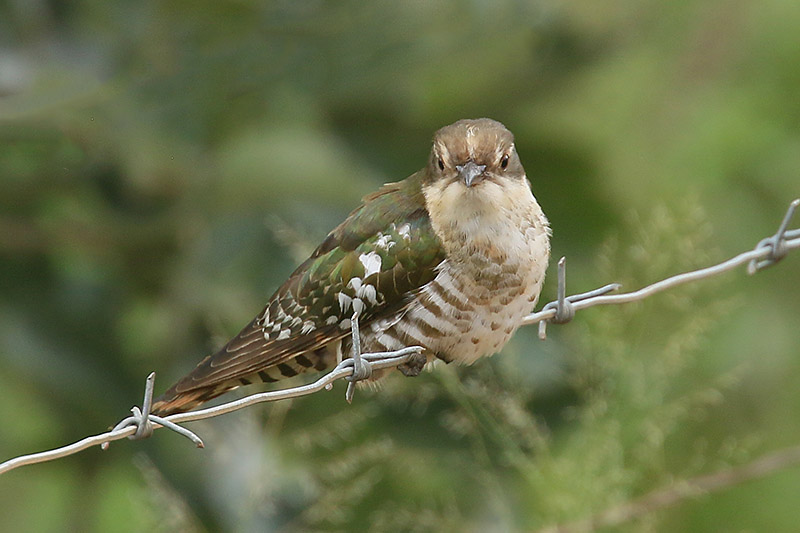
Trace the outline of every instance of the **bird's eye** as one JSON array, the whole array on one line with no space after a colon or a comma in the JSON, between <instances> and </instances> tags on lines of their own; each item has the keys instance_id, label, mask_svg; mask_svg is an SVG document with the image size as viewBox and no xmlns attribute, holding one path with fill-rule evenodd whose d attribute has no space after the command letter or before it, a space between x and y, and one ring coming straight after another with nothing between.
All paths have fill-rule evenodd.
<instances>
[{"instance_id":1,"label":"bird's eye","mask_svg":"<svg viewBox=\"0 0 800 533\"><path fill-rule=\"evenodd\" d=\"M504 155L501 161L501 167L502 169L506 169L508 165L509 160L509 156L508 155Z\"/></svg>"},{"instance_id":2,"label":"bird's eye","mask_svg":"<svg viewBox=\"0 0 800 533\"><path fill-rule=\"evenodd\" d=\"M438 165L441 171L445 170L444 169L444 163L442 158L439 158L438 161Z\"/></svg>"}]
</instances>

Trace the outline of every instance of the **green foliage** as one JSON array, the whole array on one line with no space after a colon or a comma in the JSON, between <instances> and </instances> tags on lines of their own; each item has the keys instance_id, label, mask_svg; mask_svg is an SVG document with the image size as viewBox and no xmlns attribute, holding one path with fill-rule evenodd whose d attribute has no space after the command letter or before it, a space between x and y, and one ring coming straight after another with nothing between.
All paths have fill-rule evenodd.
<instances>
[{"instance_id":1,"label":"green foliage","mask_svg":"<svg viewBox=\"0 0 800 533\"><path fill-rule=\"evenodd\" d=\"M365 194L422 168L434 130L461 117L491 116L512 129L533 189L554 227L554 257L568 255L570 293L618 280L628 290L741 252L774 231L789 200L798 196L800 47L797 42L800 7L795 3L538 2L132 2L11 2L0 7L0 392L0 459L62 445L103 430L139 401L145 375L156 369L159 392L252 319L275 288ZM527 530L586 517L688 477L740 464L761 453L800 441L800 360L798 258L791 254L781 264L751 278L739 271L663 293L640 303L586 310L539 342L532 327L522 329L502 354L466 369L441 365L413 380L391 375L379 390L360 390L349 407L340 384L333 391L192 425L208 443L201 453L176 436L159 432L152 441L122 444L0 476L0 515L7 530L440 531ZM794 500L800 477L792 470L645 517L622 528L636 531L793 530L800 519ZM543 299L555 296L554 268Z\"/></svg>"}]
</instances>

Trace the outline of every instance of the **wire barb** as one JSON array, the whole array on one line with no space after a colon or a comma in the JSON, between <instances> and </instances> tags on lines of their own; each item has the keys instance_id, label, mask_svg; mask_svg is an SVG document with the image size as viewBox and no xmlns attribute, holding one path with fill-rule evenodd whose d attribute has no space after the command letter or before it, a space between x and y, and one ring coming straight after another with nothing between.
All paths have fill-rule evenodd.
<instances>
[{"instance_id":1,"label":"wire barb","mask_svg":"<svg viewBox=\"0 0 800 533\"><path fill-rule=\"evenodd\" d=\"M359 322L360 312L356 311L352 314L351 323L353 374L346 379L349 381L345 396L347 403L352 403L356 383L369 378L372 374L372 368L369 362L362 356L361 349Z\"/></svg>"},{"instance_id":2,"label":"wire barb","mask_svg":"<svg viewBox=\"0 0 800 533\"><path fill-rule=\"evenodd\" d=\"M558 263L558 274L557 297L556 314L550 321L557 324L562 324L570 322L575 317L575 310L570 301L566 299L566 257L562 256Z\"/></svg>"},{"instance_id":3,"label":"wire barb","mask_svg":"<svg viewBox=\"0 0 800 533\"><path fill-rule=\"evenodd\" d=\"M152 435L155 428L154 423L170 429L191 440L199 448L205 447L201 438L191 431L161 417L151 414L152 403L154 390L155 372L151 372L146 379L145 391L141 410L138 406L131 407L132 415L119 422L111 431L112 434L118 433L131 427L135 427L136 431L132 434L126 437L131 440L139 440L148 438ZM101 443L101 449L105 450L109 447L111 440Z\"/></svg>"},{"instance_id":4,"label":"wire barb","mask_svg":"<svg viewBox=\"0 0 800 533\"><path fill-rule=\"evenodd\" d=\"M621 284L615 283L609 284L587 292L569 296L566 296L566 258L562 257L558 263L558 277L557 298L558 299L545 305L539 313L543 314L550 312L551 317L539 321L538 335L541 340L546 340L546 327L548 322L559 324L569 323L574 317L576 310L574 303L586 300L615 291L621 288Z\"/></svg>"},{"instance_id":5,"label":"wire barb","mask_svg":"<svg viewBox=\"0 0 800 533\"><path fill-rule=\"evenodd\" d=\"M766 268L775 264L788 254L787 240L800 236L800 230L787 231L790 222L800 203L800 198L791 201L777 232L773 236L760 240L755 249L769 248L770 252L766 258L759 260L753 259L748 265L748 274L754 274L760 270Z\"/></svg>"},{"instance_id":6,"label":"wire barb","mask_svg":"<svg viewBox=\"0 0 800 533\"><path fill-rule=\"evenodd\" d=\"M135 417L140 417L140 422L137 426L137 431L129 438L133 440L141 439L150 437L153 432L152 424L149 419L152 403L153 394L154 390L155 372L151 372L146 379L146 383L141 412L135 405L132 409Z\"/></svg>"}]
</instances>

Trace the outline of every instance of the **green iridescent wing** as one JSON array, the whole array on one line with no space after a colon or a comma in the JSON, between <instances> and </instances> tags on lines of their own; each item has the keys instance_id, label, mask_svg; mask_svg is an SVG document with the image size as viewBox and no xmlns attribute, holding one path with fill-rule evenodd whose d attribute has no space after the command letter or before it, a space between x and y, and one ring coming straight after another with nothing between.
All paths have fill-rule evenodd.
<instances>
[{"instance_id":1,"label":"green iridescent wing","mask_svg":"<svg viewBox=\"0 0 800 533\"><path fill-rule=\"evenodd\" d=\"M434 278L436 268L444 258L444 252L431 227L421 192L419 173L403 181L387 185L364 199L364 204L352 212L274 294L264 311L217 353L208 357L164 396L207 387L252 374L287 361L301 354L321 348L350 334L349 324L354 309L361 309L361 324L400 309L417 290Z\"/></svg>"}]
</instances>

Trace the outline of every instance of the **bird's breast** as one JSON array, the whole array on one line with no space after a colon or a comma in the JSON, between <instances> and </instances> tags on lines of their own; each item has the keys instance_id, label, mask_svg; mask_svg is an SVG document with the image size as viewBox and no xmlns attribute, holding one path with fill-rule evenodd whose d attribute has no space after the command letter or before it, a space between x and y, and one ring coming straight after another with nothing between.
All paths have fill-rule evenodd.
<instances>
[{"instance_id":1,"label":"bird's breast","mask_svg":"<svg viewBox=\"0 0 800 533\"><path fill-rule=\"evenodd\" d=\"M525 244L517 243L513 250L506 247L488 249L483 253L475 250L471 258L446 261L433 281L422 290L416 305L409 312L409 324L426 321L444 334L432 340L431 349L450 360L470 365L479 358L500 351L519 326L523 318L533 310L542 287L549 256L549 246L546 233L528 230Z\"/></svg>"},{"instance_id":2,"label":"bird's breast","mask_svg":"<svg viewBox=\"0 0 800 533\"><path fill-rule=\"evenodd\" d=\"M433 280L421 288L405 309L395 317L373 324L371 335L376 342L376 348L392 350L411 345L423 345L431 355L436 355L447 360L470 364L481 357L498 352L508 341L519 326L523 318L533 310L541 290L549 258L549 229L543 215L539 216L534 212L531 216L497 225L491 228L494 239L465 242L451 251L439 267Z\"/></svg>"}]
</instances>

